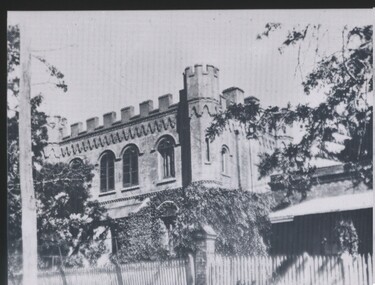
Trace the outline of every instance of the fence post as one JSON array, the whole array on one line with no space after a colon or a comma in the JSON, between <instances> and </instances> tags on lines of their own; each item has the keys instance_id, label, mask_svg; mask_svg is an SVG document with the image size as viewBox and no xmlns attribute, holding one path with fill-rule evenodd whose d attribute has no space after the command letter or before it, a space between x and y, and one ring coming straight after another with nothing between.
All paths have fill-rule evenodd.
<instances>
[{"instance_id":1,"label":"fence post","mask_svg":"<svg viewBox=\"0 0 375 285\"><path fill-rule=\"evenodd\" d=\"M63 259L60 245L58 245L59 254L60 258L60 264L59 269L61 276L63 285L67 285L66 274L65 276L64 267L64 261Z\"/></svg>"},{"instance_id":2,"label":"fence post","mask_svg":"<svg viewBox=\"0 0 375 285\"><path fill-rule=\"evenodd\" d=\"M206 225L202 225L200 230L196 233L195 238L196 243L195 264L195 277L196 285L209 285L209 267L212 260L214 256L215 250L215 241L217 236L214 230L210 226Z\"/></svg>"},{"instance_id":3,"label":"fence post","mask_svg":"<svg viewBox=\"0 0 375 285\"><path fill-rule=\"evenodd\" d=\"M189 252L187 262L185 266L186 270L186 284L189 285L195 285L195 277L194 262L194 258L192 254L190 253Z\"/></svg>"},{"instance_id":4,"label":"fence post","mask_svg":"<svg viewBox=\"0 0 375 285\"><path fill-rule=\"evenodd\" d=\"M122 285L124 284L122 278L121 269L120 265L116 262L115 266L118 283L118 285Z\"/></svg>"},{"instance_id":5,"label":"fence post","mask_svg":"<svg viewBox=\"0 0 375 285\"><path fill-rule=\"evenodd\" d=\"M62 264L59 268L60 273L62 280L63 285L67 285L67 282L64 270Z\"/></svg>"}]
</instances>

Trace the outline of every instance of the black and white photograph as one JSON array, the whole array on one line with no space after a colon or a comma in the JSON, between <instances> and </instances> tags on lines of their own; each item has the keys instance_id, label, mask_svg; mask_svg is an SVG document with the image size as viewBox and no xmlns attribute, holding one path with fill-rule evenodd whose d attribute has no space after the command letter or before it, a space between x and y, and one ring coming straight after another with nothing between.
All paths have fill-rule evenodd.
<instances>
[{"instance_id":1,"label":"black and white photograph","mask_svg":"<svg viewBox=\"0 0 375 285\"><path fill-rule=\"evenodd\" d=\"M372 285L374 268L373 251L373 33L374 12L370 9L325 9L274 10L9 11L7 15L7 276L9 285L347 285Z\"/></svg>"}]
</instances>

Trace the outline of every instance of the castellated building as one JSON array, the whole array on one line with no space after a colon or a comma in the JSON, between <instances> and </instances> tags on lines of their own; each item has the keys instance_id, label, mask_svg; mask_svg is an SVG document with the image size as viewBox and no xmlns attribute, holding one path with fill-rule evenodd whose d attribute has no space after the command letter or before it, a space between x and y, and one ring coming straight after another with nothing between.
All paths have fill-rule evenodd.
<instances>
[{"instance_id":1,"label":"castellated building","mask_svg":"<svg viewBox=\"0 0 375 285\"><path fill-rule=\"evenodd\" d=\"M80 163L80 161L87 161L95 166L92 187L92 198L97 199L107 207L110 215L114 218L125 217L140 205L140 199L158 191L182 187L194 182L199 182L229 188L241 188L248 191L259 192L268 190L267 179L259 181L257 166L259 153L272 151L277 145L291 138L265 134L256 140L247 140L244 128L235 122L231 122L221 135L211 142L206 138L205 131L210 124L214 114L225 109L228 104L237 103L245 103L250 100L259 100L254 97L245 98L244 91L236 87L228 88L221 92L219 86L219 69L211 65L196 65L192 67L187 67L183 74L183 88L179 93L179 99L175 102L171 93L159 97L157 109L152 99L139 104L140 113L135 115L133 106L122 108L120 119L114 111L103 115L103 125L99 125L97 117L86 119L86 129L81 122L70 125L70 135L67 135L66 121L56 116L51 123L49 133L50 145L46 153L47 161L52 162Z\"/></svg>"}]
</instances>

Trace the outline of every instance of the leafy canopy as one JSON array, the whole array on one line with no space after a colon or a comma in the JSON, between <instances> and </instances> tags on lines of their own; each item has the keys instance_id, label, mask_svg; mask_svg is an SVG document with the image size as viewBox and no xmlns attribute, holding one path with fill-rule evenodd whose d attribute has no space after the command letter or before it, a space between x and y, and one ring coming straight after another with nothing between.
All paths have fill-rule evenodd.
<instances>
[{"instance_id":1,"label":"leafy canopy","mask_svg":"<svg viewBox=\"0 0 375 285\"><path fill-rule=\"evenodd\" d=\"M299 142L289 144L284 147L276 149L272 154L261 154L261 161L259 165L259 174L260 178L276 173L280 174L273 181L277 186L272 189L287 189L288 197L298 192L304 197L311 188L315 169L312 159L317 157L330 159L345 163L347 171L352 172L356 183L362 182L372 188L372 125L373 109L371 99L373 88L372 74L373 48L372 38L373 33L372 26L364 26L351 29L343 28L341 49L327 56L323 56L315 66L304 78L302 82L305 94L309 95L312 91L318 91L326 96L318 106L311 106L307 104L300 104L294 107L289 104L284 109L274 105L267 108L261 108L257 101L253 100L244 105L240 104L230 106L223 112L215 115L213 122L207 130L207 135L212 139L221 134L229 120L236 120L246 126L248 138L255 139L264 132L270 132L277 139L280 130L295 125L300 125L304 135ZM290 46L299 46L298 55L298 66L301 47L301 43L309 36L315 39L319 45L319 39L316 35L321 26L308 25L302 28L294 27L288 34L286 40L282 43L280 51ZM277 23L270 23L263 34L258 35L258 39L262 39L282 26Z\"/></svg>"},{"instance_id":2,"label":"leafy canopy","mask_svg":"<svg viewBox=\"0 0 375 285\"><path fill-rule=\"evenodd\" d=\"M101 236L95 235L95 228L110 222L105 209L96 202L90 199L90 193L92 175L92 166L84 162L74 167L61 163L55 165L43 162L43 149L48 145L47 115L39 109L44 97L40 94L31 98L31 119L33 163L33 175L34 185L37 201L38 252L42 260L46 255L78 256L83 257L79 259L71 258L66 260L66 265L81 265L84 258L94 263L104 250L103 242L106 231L102 232ZM19 169L19 115L17 105L8 115L7 125L8 137L7 143L8 223L8 235L9 271L15 272L21 269L22 236L21 231L21 199ZM19 54L20 50L19 31L18 26L9 26L7 42L8 52L8 94L17 100L19 91ZM56 79L56 86L66 91L67 87L63 80L64 76L58 69L37 55L37 59L46 65L51 77Z\"/></svg>"}]
</instances>

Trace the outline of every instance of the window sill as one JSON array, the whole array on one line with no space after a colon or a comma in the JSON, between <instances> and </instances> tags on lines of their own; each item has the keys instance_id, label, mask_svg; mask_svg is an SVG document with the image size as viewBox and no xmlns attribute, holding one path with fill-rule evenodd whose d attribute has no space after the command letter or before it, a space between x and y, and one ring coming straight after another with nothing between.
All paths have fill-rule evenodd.
<instances>
[{"instance_id":1,"label":"window sill","mask_svg":"<svg viewBox=\"0 0 375 285\"><path fill-rule=\"evenodd\" d=\"M132 186L126 187L121 190L122 194L124 192L126 192L134 190L140 189L140 186L138 185L134 185Z\"/></svg>"},{"instance_id":2,"label":"window sill","mask_svg":"<svg viewBox=\"0 0 375 285\"><path fill-rule=\"evenodd\" d=\"M205 161L204 164L209 165L211 165L211 161Z\"/></svg>"},{"instance_id":3,"label":"window sill","mask_svg":"<svg viewBox=\"0 0 375 285\"><path fill-rule=\"evenodd\" d=\"M161 185L171 183L176 182L176 178L174 177L170 177L172 178L167 178L157 182L156 185Z\"/></svg>"},{"instance_id":4,"label":"window sill","mask_svg":"<svg viewBox=\"0 0 375 285\"><path fill-rule=\"evenodd\" d=\"M103 192L98 195L100 197L111 195L115 194L116 192L116 190L110 190L112 191Z\"/></svg>"},{"instance_id":5,"label":"window sill","mask_svg":"<svg viewBox=\"0 0 375 285\"><path fill-rule=\"evenodd\" d=\"M231 176L227 174L222 172L221 175L228 178L231 178Z\"/></svg>"}]
</instances>

